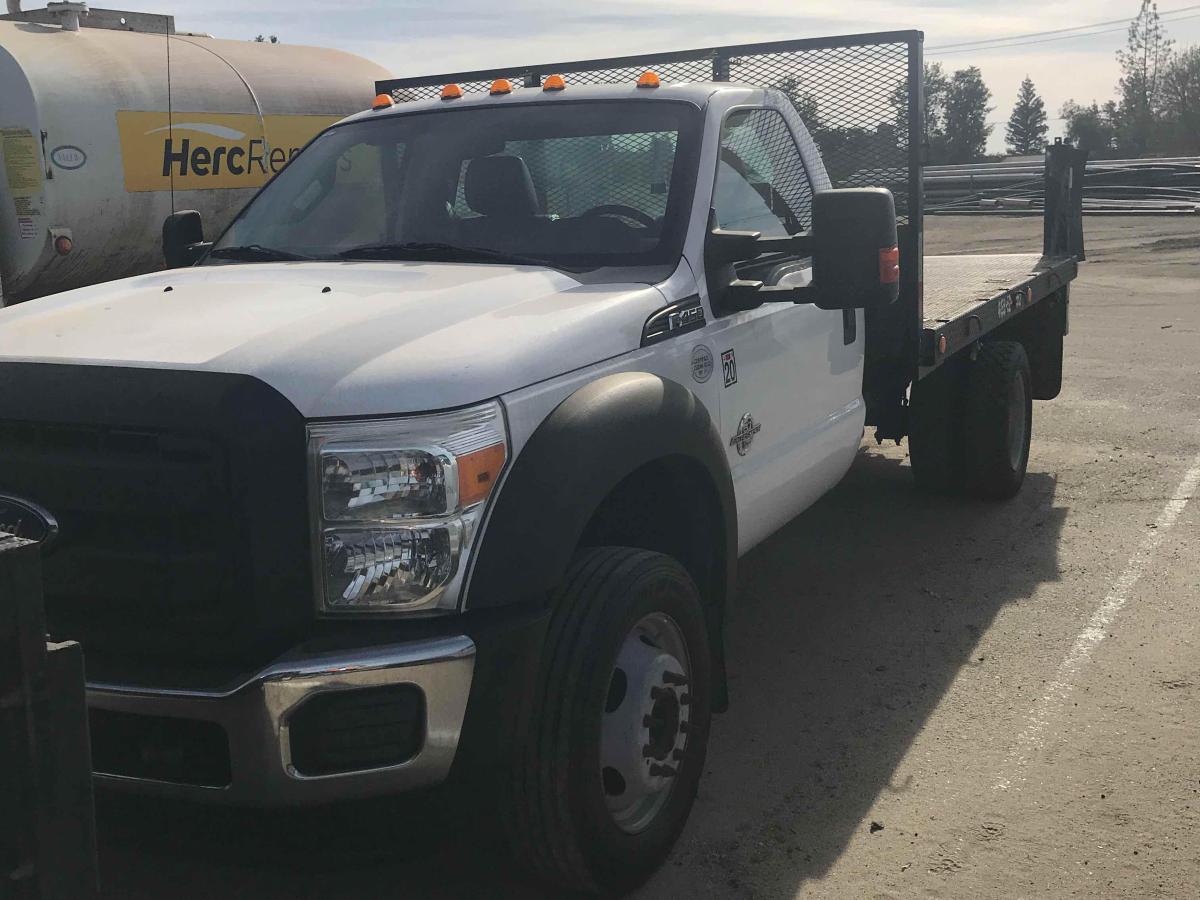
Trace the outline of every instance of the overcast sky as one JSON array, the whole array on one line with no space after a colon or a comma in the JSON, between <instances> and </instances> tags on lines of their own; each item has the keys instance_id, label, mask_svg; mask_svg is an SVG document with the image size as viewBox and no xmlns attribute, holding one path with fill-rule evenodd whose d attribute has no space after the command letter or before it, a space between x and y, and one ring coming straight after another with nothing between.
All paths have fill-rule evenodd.
<instances>
[{"instance_id":1,"label":"overcast sky","mask_svg":"<svg viewBox=\"0 0 1200 900\"><path fill-rule=\"evenodd\" d=\"M990 150L1003 148L1003 127L1022 78L1028 73L1045 99L1052 118L1051 137L1062 132L1054 118L1065 99L1102 102L1113 95L1118 74L1115 51L1125 44L1124 30L1016 47L953 53L935 50L937 46L1133 18L1140 0L900 0L658 0L641 3L634 0L398 0L340 0L107 0L105 6L175 15L177 28L227 38L253 38L257 33L276 34L284 42L335 47L368 57L399 76L746 42L918 27L926 33L927 59L941 62L950 70L976 64L993 94L995 132ZM1200 44L1200 7L1166 26L1178 45ZM1197 5L1200 0L1160 0L1160 13ZM42 4L25 0L26 8Z\"/></svg>"}]
</instances>

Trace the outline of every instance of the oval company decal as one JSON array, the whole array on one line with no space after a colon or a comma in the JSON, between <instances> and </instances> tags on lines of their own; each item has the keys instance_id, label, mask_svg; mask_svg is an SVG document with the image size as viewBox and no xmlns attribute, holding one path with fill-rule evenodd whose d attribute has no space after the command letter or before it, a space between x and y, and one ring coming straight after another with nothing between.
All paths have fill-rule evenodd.
<instances>
[{"instance_id":1,"label":"oval company decal","mask_svg":"<svg viewBox=\"0 0 1200 900\"><path fill-rule=\"evenodd\" d=\"M23 539L40 543L44 549L51 544L58 533L58 524L53 515L41 507L29 501L5 495L0 495L0 531Z\"/></svg>"},{"instance_id":2,"label":"oval company decal","mask_svg":"<svg viewBox=\"0 0 1200 900\"><path fill-rule=\"evenodd\" d=\"M63 145L52 149L50 156L51 160L56 167L66 170L76 170L81 168L86 164L87 156L83 149L70 145Z\"/></svg>"},{"instance_id":3,"label":"oval company decal","mask_svg":"<svg viewBox=\"0 0 1200 900\"><path fill-rule=\"evenodd\" d=\"M714 368L714 357L712 352L707 346L700 344L693 348L691 356L691 371L693 379L699 383L706 383L711 376Z\"/></svg>"}]
</instances>

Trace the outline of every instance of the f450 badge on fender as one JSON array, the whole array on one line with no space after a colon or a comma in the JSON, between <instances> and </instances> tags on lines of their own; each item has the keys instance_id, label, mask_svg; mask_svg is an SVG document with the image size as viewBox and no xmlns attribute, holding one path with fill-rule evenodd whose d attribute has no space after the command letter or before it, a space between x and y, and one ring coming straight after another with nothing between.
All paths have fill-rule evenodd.
<instances>
[{"instance_id":1,"label":"f450 badge on fender","mask_svg":"<svg viewBox=\"0 0 1200 900\"><path fill-rule=\"evenodd\" d=\"M761 424L757 423L749 412L741 417L735 434L730 441L730 445L736 449L737 453L741 456L746 456L754 439L762 428Z\"/></svg>"}]
</instances>

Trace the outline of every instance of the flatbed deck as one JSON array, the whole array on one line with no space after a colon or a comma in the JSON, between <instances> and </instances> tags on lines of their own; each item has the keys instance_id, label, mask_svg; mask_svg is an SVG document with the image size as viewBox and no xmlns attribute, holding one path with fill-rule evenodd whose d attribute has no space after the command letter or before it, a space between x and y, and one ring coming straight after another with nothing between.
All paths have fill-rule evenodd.
<instances>
[{"instance_id":1,"label":"flatbed deck","mask_svg":"<svg viewBox=\"0 0 1200 900\"><path fill-rule=\"evenodd\" d=\"M998 326L1016 313L1038 302L1069 283L1078 274L1075 257L1044 257L1036 253L1019 254L960 255L926 256L924 262L923 324L920 357L922 373L934 368L951 355Z\"/></svg>"}]
</instances>

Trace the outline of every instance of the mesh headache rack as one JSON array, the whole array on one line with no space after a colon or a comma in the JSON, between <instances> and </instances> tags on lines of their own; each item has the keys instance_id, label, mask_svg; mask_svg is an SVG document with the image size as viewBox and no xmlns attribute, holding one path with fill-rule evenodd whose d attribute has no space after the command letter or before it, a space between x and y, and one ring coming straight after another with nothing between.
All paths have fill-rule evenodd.
<instances>
[{"instance_id":1,"label":"mesh headache rack","mask_svg":"<svg viewBox=\"0 0 1200 900\"><path fill-rule=\"evenodd\" d=\"M898 31L706 48L692 50L389 79L377 82L376 92L390 95L397 103L438 98L445 83L457 83L465 94L487 93L496 79L509 79L514 90L540 88L550 75L564 75L568 85L632 84L649 68L664 82L729 81L779 89L792 100L820 148L834 187L888 187L895 196L901 247L901 301L907 321L920 321L921 241L923 218L922 145L910 136L923 134L922 32Z\"/></svg>"}]
</instances>

